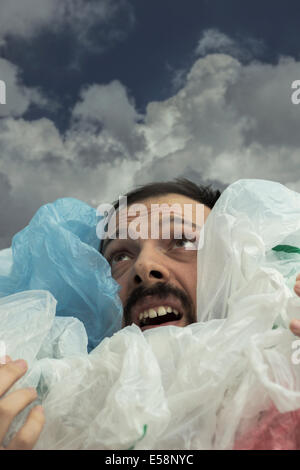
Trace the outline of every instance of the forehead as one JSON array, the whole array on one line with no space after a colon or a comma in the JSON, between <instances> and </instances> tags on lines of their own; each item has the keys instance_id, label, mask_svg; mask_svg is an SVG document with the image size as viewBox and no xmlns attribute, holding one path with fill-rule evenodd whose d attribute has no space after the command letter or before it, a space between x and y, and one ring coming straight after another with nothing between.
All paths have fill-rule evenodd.
<instances>
[{"instance_id":1,"label":"forehead","mask_svg":"<svg viewBox=\"0 0 300 470\"><path fill-rule=\"evenodd\" d=\"M154 196L144 199L138 202L145 205L150 209L152 204L167 204L171 205L174 204L178 204L182 206L182 208L184 204L190 204L194 205L198 202L186 196L178 194L173 194L171 193L169 194Z\"/></svg>"},{"instance_id":2,"label":"forehead","mask_svg":"<svg viewBox=\"0 0 300 470\"><path fill-rule=\"evenodd\" d=\"M170 193L170 194L155 196L131 203L126 206L118 209L116 213L116 225L117 231L136 219L143 222L143 220L148 219L150 225L152 223L156 224L160 221L165 220L169 218L170 221L175 220L188 220L198 226L202 226L211 210L203 204L186 196L177 194Z\"/></svg>"},{"instance_id":3,"label":"forehead","mask_svg":"<svg viewBox=\"0 0 300 470\"><path fill-rule=\"evenodd\" d=\"M172 225L172 220L179 220L192 223L196 227L200 228L204 223L211 210L206 206L195 200L183 195L170 193L170 194L154 196L127 205L121 209L117 210L115 220L104 241L103 252L113 239L119 238L121 232L124 234L131 225L138 219L138 223L144 224L148 219L147 228L153 225L156 229L164 220L168 220ZM146 231L149 235L148 229Z\"/></svg>"},{"instance_id":4,"label":"forehead","mask_svg":"<svg viewBox=\"0 0 300 470\"><path fill-rule=\"evenodd\" d=\"M185 212L186 208L186 214L190 213L192 217L192 221L195 222L197 214L196 210L197 206L201 206L201 208L204 212L204 220L206 219L211 210L208 207L193 199L183 195L170 193L170 194L161 195L155 196L148 198L142 200L128 205L127 211L126 216L127 214L128 221L134 219L136 216L136 214L130 216L130 209L136 204L141 204L146 207L146 212L149 216L151 213L160 212L161 214L161 206L166 205L170 206L170 210L173 214L173 210L175 207L175 214L177 205L178 209L182 216ZM120 219L121 221L125 214L124 210L120 215ZM166 208L166 213L170 212ZM187 208L191 211L189 212Z\"/></svg>"}]
</instances>

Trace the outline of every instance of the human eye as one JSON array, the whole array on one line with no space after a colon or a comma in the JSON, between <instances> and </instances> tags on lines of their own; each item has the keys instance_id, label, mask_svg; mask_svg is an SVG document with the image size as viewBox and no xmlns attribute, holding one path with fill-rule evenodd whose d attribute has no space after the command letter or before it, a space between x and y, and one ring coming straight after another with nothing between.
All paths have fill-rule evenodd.
<instances>
[{"instance_id":1,"label":"human eye","mask_svg":"<svg viewBox=\"0 0 300 470\"><path fill-rule=\"evenodd\" d=\"M181 239L174 240L174 244L176 248L182 248L186 250L192 249L196 249L196 247L197 237L193 237L192 239L188 239L184 236L183 235Z\"/></svg>"},{"instance_id":2,"label":"human eye","mask_svg":"<svg viewBox=\"0 0 300 470\"><path fill-rule=\"evenodd\" d=\"M120 252L115 252L109 255L111 256L108 257L108 261L111 266L115 266L117 264L123 261L125 261L127 260L123 258L125 257L130 258L129 254L123 251L118 251Z\"/></svg>"}]
</instances>

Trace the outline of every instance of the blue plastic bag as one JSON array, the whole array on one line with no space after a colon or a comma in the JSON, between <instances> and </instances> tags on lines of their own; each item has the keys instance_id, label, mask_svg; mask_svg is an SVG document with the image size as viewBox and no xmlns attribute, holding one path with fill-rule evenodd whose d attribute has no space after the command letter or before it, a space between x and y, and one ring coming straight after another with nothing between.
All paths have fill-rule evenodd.
<instances>
[{"instance_id":1,"label":"blue plastic bag","mask_svg":"<svg viewBox=\"0 0 300 470\"><path fill-rule=\"evenodd\" d=\"M50 291L57 301L56 315L77 317L84 324L88 337L88 350L95 348L104 337L110 336L121 328L122 314L122 305L118 295L119 286L112 277L110 267L106 260L98 251L100 242L96 234L96 226L100 219L96 214L95 209L76 199L70 198L63 198L41 207L34 216L28 226L14 236L12 243L12 266L8 273L0 269L0 297L28 290L45 290Z\"/></svg>"}]
</instances>

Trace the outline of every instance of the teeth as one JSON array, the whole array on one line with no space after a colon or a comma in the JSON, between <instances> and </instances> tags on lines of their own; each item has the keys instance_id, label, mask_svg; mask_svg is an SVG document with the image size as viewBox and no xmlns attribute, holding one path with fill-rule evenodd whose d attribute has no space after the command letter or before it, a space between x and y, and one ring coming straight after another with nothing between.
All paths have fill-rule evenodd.
<instances>
[{"instance_id":1,"label":"teeth","mask_svg":"<svg viewBox=\"0 0 300 470\"><path fill-rule=\"evenodd\" d=\"M157 309L158 316L162 316L166 314L167 313L165 307L161 306Z\"/></svg>"},{"instance_id":2,"label":"teeth","mask_svg":"<svg viewBox=\"0 0 300 470\"><path fill-rule=\"evenodd\" d=\"M158 316L162 316L172 312L176 314L177 315L179 315L179 312L175 309L174 309L169 306L160 306L156 308L151 308L140 313L139 316L139 320L142 321L147 318L154 318Z\"/></svg>"},{"instance_id":3,"label":"teeth","mask_svg":"<svg viewBox=\"0 0 300 470\"><path fill-rule=\"evenodd\" d=\"M157 312L153 309L149 309L149 318L153 318L157 317Z\"/></svg>"}]
</instances>

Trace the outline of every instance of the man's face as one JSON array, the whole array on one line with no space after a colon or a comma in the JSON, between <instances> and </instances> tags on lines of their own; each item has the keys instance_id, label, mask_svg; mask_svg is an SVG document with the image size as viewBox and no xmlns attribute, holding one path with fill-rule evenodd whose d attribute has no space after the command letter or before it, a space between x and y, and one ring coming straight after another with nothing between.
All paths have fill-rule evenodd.
<instances>
[{"instance_id":1,"label":"man's face","mask_svg":"<svg viewBox=\"0 0 300 470\"><path fill-rule=\"evenodd\" d=\"M167 239L163 233L164 220L160 215L158 226L159 224L159 237L151 237L152 229L158 229L158 227L151 227L153 208L153 204L179 204L182 210L182 220L184 212L184 204L189 204L192 209L191 222L199 226L199 222L196 216L196 205L200 206L199 202L182 195L174 194L153 197L138 202L147 208L147 216L149 233L148 237L133 239L129 236L125 239L118 238L104 242L103 254L111 265L112 275L121 287L119 294L124 310L123 327L135 323L143 330L166 325L185 326L196 321L197 253L195 238L187 240L183 237L178 239L174 238L175 230L183 232L183 221L179 224L176 220L170 223L170 235ZM208 207L201 205L203 216L203 223L211 212ZM126 210L126 215L128 226L140 214L128 215ZM117 219L117 229L121 227L124 216L124 212Z\"/></svg>"}]
</instances>

